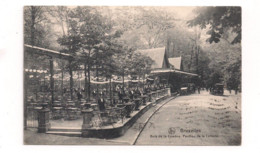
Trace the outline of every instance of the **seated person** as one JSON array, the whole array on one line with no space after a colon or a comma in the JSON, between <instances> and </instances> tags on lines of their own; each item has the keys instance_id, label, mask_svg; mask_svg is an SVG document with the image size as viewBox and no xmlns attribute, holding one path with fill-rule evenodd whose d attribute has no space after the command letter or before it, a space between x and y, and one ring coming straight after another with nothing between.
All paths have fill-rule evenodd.
<instances>
[{"instance_id":1,"label":"seated person","mask_svg":"<svg viewBox=\"0 0 260 153\"><path fill-rule=\"evenodd\" d=\"M132 101L134 97L134 93L133 89L130 89L128 93L129 93L129 97Z\"/></svg>"}]
</instances>

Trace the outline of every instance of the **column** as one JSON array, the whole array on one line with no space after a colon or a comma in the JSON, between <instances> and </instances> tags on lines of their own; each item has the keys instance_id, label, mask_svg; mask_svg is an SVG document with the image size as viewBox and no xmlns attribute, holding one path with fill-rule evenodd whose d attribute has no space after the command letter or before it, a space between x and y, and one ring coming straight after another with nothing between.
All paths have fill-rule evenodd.
<instances>
[{"instance_id":1,"label":"column","mask_svg":"<svg viewBox=\"0 0 260 153\"><path fill-rule=\"evenodd\" d=\"M53 75L54 77L53 66L53 60L51 56L50 63L50 83L51 97L51 101L50 106L52 106L54 101L54 80Z\"/></svg>"},{"instance_id":2,"label":"column","mask_svg":"<svg viewBox=\"0 0 260 153\"><path fill-rule=\"evenodd\" d=\"M38 111L38 133L46 133L50 127L51 126L49 122L49 117L50 111L47 107L48 104L46 104L48 103L44 104L42 109Z\"/></svg>"},{"instance_id":3,"label":"column","mask_svg":"<svg viewBox=\"0 0 260 153\"><path fill-rule=\"evenodd\" d=\"M93 113L93 109L89 108L90 109L82 110L83 118L82 133L82 137L88 137L89 134L88 129L89 128L93 127L92 126L92 119L94 115Z\"/></svg>"}]
</instances>

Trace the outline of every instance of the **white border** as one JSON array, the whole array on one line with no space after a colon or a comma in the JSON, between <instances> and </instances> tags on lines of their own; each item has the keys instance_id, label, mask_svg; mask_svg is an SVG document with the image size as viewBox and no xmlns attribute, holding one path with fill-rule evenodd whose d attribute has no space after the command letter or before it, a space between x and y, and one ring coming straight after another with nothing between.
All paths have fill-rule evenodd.
<instances>
[{"instance_id":1,"label":"white border","mask_svg":"<svg viewBox=\"0 0 260 153\"><path fill-rule=\"evenodd\" d=\"M0 152L45 152L61 152L65 153L70 152L144 152L210 152L259 152L260 148L259 130L260 128L259 116L260 92L259 88L260 84L259 61L260 54L259 45L260 41L259 20L257 20L260 13L259 11L260 1L256 0L219 0L215 1L209 0L180 0L182 1L164 0L141 0L120 1L112 0L75 0L71 1L67 0L44 0L40 1L30 0L19 1L9 0L2 0L0 3L0 18L1 22L0 27L0 96L1 100L0 123ZM242 76L243 81L242 110L242 119L243 123L242 130L242 146L238 147L172 147L152 146L146 147L134 146L23 146L23 106L22 99L23 95L22 91L23 83L22 77L23 59L23 41L22 36L23 18L22 14L24 5L118 5L138 5L161 6L242 6L243 17L242 54L242 67L243 71Z\"/></svg>"}]
</instances>

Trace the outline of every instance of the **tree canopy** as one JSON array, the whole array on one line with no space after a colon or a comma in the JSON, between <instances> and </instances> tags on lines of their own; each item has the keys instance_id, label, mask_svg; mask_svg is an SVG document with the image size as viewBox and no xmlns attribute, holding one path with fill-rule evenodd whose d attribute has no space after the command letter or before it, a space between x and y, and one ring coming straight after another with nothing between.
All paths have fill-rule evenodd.
<instances>
[{"instance_id":1,"label":"tree canopy","mask_svg":"<svg viewBox=\"0 0 260 153\"><path fill-rule=\"evenodd\" d=\"M242 42L241 41L241 7L199 7L193 11L197 14L199 15L193 19L188 21L189 26L200 26L202 29L209 28L207 34L211 35L209 36L211 37L206 40L211 43L213 42L217 43L219 42L221 37L223 37L224 33L229 30L236 34L231 43L233 44Z\"/></svg>"},{"instance_id":2,"label":"tree canopy","mask_svg":"<svg viewBox=\"0 0 260 153\"><path fill-rule=\"evenodd\" d=\"M240 84L241 74L241 7L199 7L194 10L195 17L188 20L178 17L174 12L174 7L149 7L145 6L141 7L131 6L127 7L87 6L76 7L56 6L51 7L43 6L28 6L24 8L24 42L27 44L56 50L70 54L79 61L72 61L70 66L75 70L80 69L84 66L85 74L90 80L90 75L94 77L100 76L110 78L114 75L118 75L122 76L131 74L136 75L142 75L149 72L152 61L146 56L141 55L134 51L138 50L162 47L166 47L166 52L169 57L182 57L182 66L184 71L200 74L202 79L210 81L215 80L216 76L220 76L224 82L231 84ZM65 71L69 66L69 62L61 63L62 68L65 63ZM34 61L41 61L33 57Z\"/></svg>"}]
</instances>

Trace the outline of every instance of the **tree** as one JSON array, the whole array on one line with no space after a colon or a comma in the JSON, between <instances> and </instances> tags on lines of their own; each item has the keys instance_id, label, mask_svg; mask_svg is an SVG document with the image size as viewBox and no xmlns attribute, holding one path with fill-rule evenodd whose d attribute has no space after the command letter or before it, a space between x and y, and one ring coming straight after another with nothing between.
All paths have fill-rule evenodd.
<instances>
[{"instance_id":1,"label":"tree","mask_svg":"<svg viewBox=\"0 0 260 153\"><path fill-rule=\"evenodd\" d=\"M51 44L50 43L48 39L48 36L50 32L50 31L47 30L52 28L50 28L50 24L48 23L48 19L46 16L45 12L45 8L41 6L25 6L24 9L24 40L25 44L27 44L42 47L47 47Z\"/></svg>"},{"instance_id":2,"label":"tree","mask_svg":"<svg viewBox=\"0 0 260 153\"><path fill-rule=\"evenodd\" d=\"M67 35L68 31L68 17L70 10L70 9L65 6L54 6L52 7L46 7L46 11L51 15L54 19L55 20L53 24L57 24L61 27L62 31L62 36Z\"/></svg>"},{"instance_id":3,"label":"tree","mask_svg":"<svg viewBox=\"0 0 260 153\"><path fill-rule=\"evenodd\" d=\"M132 63L131 65L131 60L133 52L133 51L130 47L130 49L126 47L121 46L123 47L121 48L119 53L117 55L116 53L114 57L115 61L116 66L117 64L117 69L116 73L117 75L121 75L122 76L123 86L123 91L124 89L124 79L126 75L130 73L131 67Z\"/></svg>"},{"instance_id":4,"label":"tree","mask_svg":"<svg viewBox=\"0 0 260 153\"><path fill-rule=\"evenodd\" d=\"M134 52L134 54L132 56L130 70L131 68L131 74L136 75L140 76L138 77L141 78L139 77L144 77L144 75L149 73L151 69L151 66L153 62L153 60L149 57L136 52Z\"/></svg>"},{"instance_id":5,"label":"tree","mask_svg":"<svg viewBox=\"0 0 260 153\"><path fill-rule=\"evenodd\" d=\"M241 59L238 59L238 60L231 64L226 68L227 72L228 72L226 76L227 76L227 81L226 79L227 85L227 86L230 90L232 89L237 90L240 85L241 87Z\"/></svg>"},{"instance_id":6,"label":"tree","mask_svg":"<svg viewBox=\"0 0 260 153\"><path fill-rule=\"evenodd\" d=\"M143 49L160 47L164 46L165 40L165 36L168 30L174 27L173 18L169 13L159 8L149 7L120 7L113 10L113 13L118 14L113 19L117 27L121 29L125 33L121 36L121 40L130 48L135 49Z\"/></svg>"},{"instance_id":7,"label":"tree","mask_svg":"<svg viewBox=\"0 0 260 153\"><path fill-rule=\"evenodd\" d=\"M68 47L67 51L72 53L82 63L84 63L85 77L88 77L88 82L86 79L85 82L88 90L88 98L90 98L90 73L92 70L96 70L96 75L98 79L100 69L105 63L106 59L112 57L114 49L111 49L117 44L111 41L120 36L121 32L113 29L111 22L107 22L107 19L102 16L95 8L91 7L78 7L73 9L69 12L69 16L68 22L69 26L68 35L63 36L59 40L60 44Z\"/></svg>"},{"instance_id":8,"label":"tree","mask_svg":"<svg viewBox=\"0 0 260 153\"><path fill-rule=\"evenodd\" d=\"M165 44L164 43L165 39L163 37L165 36L165 32L169 29L173 28L173 19L172 17L168 15L168 13L163 11L157 10L153 8L148 8L150 9L143 9L142 12L141 17L138 19L137 20L139 23L139 25L137 25L137 28L141 30L140 37L146 41L145 43L147 44L148 48L155 48Z\"/></svg>"},{"instance_id":9,"label":"tree","mask_svg":"<svg viewBox=\"0 0 260 153\"><path fill-rule=\"evenodd\" d=\"M233 44L242 42L241 41L241 7L198 7L195 11L198 15L198 16L188 22L189 26L195 26L199 25L202 29L209 28L207 33L211 36L206 40L211 43L213 42L217 43L219 42L221 37L223 37L224 33L229 30L236 34L231 43Z\"/></svg>"}]
</instances>

